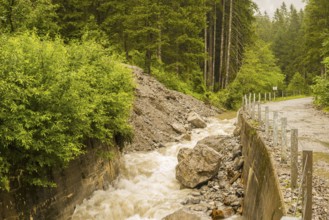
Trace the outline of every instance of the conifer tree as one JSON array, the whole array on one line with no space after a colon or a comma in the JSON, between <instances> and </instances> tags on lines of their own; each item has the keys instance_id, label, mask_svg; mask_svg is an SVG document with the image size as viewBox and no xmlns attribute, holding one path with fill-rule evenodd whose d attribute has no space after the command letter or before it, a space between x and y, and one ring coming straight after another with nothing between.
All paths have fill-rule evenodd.
<instances>
[{"instance_id":1,"label":"conifer tree","mask_svg":"<svg viewBox=\"0 0 329 220\"><path fill-rule=\"evenodd\" d=\"M305 11L305 47L303 59L303 64L308 74L311 74L310 78L314 75L320 75L325 73L325 69L323 64L321 64L322 60L329 55L327 50L323 50L323 44L328 37L329 25L329 18L328 14L329 8L329 1L325 0L309 0L306 6Z\"/></svg>"}]
</instances>

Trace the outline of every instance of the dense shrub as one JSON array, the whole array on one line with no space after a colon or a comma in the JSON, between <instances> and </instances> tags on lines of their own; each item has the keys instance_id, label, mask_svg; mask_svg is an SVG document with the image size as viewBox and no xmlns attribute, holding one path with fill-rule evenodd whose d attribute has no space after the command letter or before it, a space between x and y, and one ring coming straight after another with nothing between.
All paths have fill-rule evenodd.
<instances>
[{"instance_id":1,"label":"dense shrub","mask_svg":"<svg viewBox=\"0 0 329 220\"><path fill-rule=\"evenodd\" d=\"M131 74L118 61L99 45L93 42L73 43L66 46L60 39L52 40L42 39L32 34L23 34L15 37L0 36L0 189L9 189L9 182L45 186L54 185L46 177L50 170L62 167L84 151L84 141L89 138L94 138L110 145L117 135L124 138L131 136L131 129L127 122L132 101L133 93Z\"/></svg>"},{"instance_id":2,"label":"dense shrub","mask_svg":"<svg viewBox=\"0 0 329 220\"><path fill-rule=\"evenodd\" d=\"M307 91L308 90L306 85L307 85L305 80L301 75L299 72L296 72L293 77L288 86L287 91L290 92L296 92L305 94Z\"/></svg>"},{"instance_id":3,"label":"dense shrub","mask_svg":"<svg viewBox=\"0 0 329 220\"><path fill-rule=\"evenodd\" d=\"M174 90L190 95L198 99L203 100L204 100L205 87L203 86L203 82L200 76L199 78L197 72L192 75L194 75L193 79L189 80L184 80L177 74L163 70L161 67L157 67L159 68L152 68L152 75L158 80L162 83L168 88Z\"/></svg>"},{"instance_id":4,"label":"dense shrub","mask_svg":"<svg viewBox=\"0 0 329 220\"><path fill-rule=\"evenodd\" d=\"M329 79L327 79L323 77L316 77L315 80L315 85L312 86L312 90L314 94L315 98L315 104L319 106L320 107L329 109Z\"/></svg>"},{"instance_id":5,"label":"dense shrub","mask_svg":"<svg viewBox=\"0 0 329 220\"><path fill-rule=\"evenodd\" d=\"M224 107L231 109L235 109L238 108L242 101L242 95L250 93L259 93L268 92L272 91L273 86L276 86L282 90L284 77L280 69L276 64L276 60L271 50L269 45L262 41L258 39L254 44L247 47L244 54L244 58L242 66L233 82L229 85L227 89L222 91L218 95L220 96L220 100Z\"/></svg>"}]
</instances>

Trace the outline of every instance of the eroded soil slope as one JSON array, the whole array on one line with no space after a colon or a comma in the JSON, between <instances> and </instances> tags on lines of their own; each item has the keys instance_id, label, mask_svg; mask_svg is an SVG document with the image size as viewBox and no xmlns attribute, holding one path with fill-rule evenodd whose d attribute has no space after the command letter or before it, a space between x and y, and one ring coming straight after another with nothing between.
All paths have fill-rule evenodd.
<instances>
[{"instance_id":1,"label":"eroded soil slope","mask_svg":"<svg viewBox=\"0 0 329 220\"><path fill-rule=\"evenodd\" d=\"M136 87L135 93L136 97L133 110L130 121L133 126L135 135L132 144L126 145L124 152L135 151L142 151L155 149L161 147L166 143L178 140L181 134L173 129L173 124L178 124L184 126L188 133L190 128L187 122L187 117L190 112L194 111L203 117L216 116L219 112L219 110L213 107L206 105L201 101L194 98L166 88L154 78L144 73L142 69L129 66L132 68L135 79Z\"/></svg>"}]
</instances>

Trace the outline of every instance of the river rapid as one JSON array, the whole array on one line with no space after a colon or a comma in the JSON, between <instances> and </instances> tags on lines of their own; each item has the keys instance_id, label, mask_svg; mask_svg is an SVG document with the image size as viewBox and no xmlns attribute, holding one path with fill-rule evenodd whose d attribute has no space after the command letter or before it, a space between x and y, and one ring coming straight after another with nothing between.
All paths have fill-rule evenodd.
<instances>
[{"instance_id":1,"label":"river rapid","mask_svg":"<svg viewBox=\"0 0 329 220\"><path fill-rule=\"evenodd\" d=\"M166 144L166 147L150 152L144 152L128 153L123 156L123 165L120 176L117 180L112 183L108 190L101 190L94 192L90 199L85 199L81 205L77 206L72 218L74 220L82 219L99 220L158 220L170 214L183 207L181 203L191 191L190 189L180 189L180 185L175 176L175 168L178 162L177 157L178 151L183 147L193 148L198 141L208 136L217 135L231 135L235 127L234 126L235 119L227 120L221 120L212 118L208 120L208 126L204 129L196 129L192 130L192 137L191 141L185 141Z\"/></svg>"}]
</instances>

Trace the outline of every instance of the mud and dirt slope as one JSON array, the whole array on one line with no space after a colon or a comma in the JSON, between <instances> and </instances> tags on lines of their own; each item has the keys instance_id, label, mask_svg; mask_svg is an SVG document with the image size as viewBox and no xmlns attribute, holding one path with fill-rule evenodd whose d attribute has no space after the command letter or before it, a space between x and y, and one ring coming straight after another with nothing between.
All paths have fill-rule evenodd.
<instances>
[{"instance_id":1,"label":"mud and dirt slope","mask_svg":"<svg viewBox=\"0 0 329 220\"><path fill-rule=\"evenodd\" d=\"M144 73L142 69L130 66L133 72L135 78L136 88L135 94L136 96L134 103L133 111L131 115L130 122L134 129L134 138L131 144L127 145L124 150L125 152L134 151L142 151L155 149L164 146L165 143L171 142L177 140L181 134L173 129L173 125L176 124L184 126L187 131L190 129L187 123L187 117L190 112L193 111L205 118L211 116L216 116L219 112L219 110L204 103L190 96L168 89L154 78Z\"/></svg>"}]
</instances>

